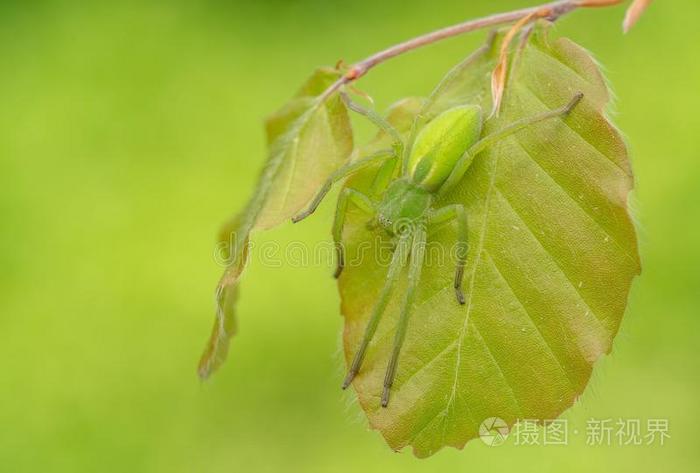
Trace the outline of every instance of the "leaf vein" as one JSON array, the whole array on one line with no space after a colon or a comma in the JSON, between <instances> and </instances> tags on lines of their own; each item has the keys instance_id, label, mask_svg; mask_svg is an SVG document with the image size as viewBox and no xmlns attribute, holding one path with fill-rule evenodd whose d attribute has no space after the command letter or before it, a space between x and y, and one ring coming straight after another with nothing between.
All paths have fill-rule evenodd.
<instances>
[{"instance_id":1,"label":"leaf vein","mask_svg":"<svg viewBox=\"0 0 700 473\"><path fill-rule=\"evenodd\" d=\"M507 198L500 190L496 189L497 193L509 207L517 218L519 222L523 224L533 238L539 245L557 268L560 273L566 280L577 295L579 299L598 322L601 327L607 333L608 331L604 324L602 319L592 309L582 295L577 287L550 251L538 237L535 232L531 227L517 211Z\"/></svg>"},{"instance_id":2,"label":"leaf vein","mask_svg":"<svg viewBox=\"0 0 700 473\"><path fill-rule=\"evenodd\" d=\"M507 286L512 295L521 307L535 329L543 345L556 363L564 375L572 389L573 392L576 392L576 388L562 362L557 355L536 323L534 318L530 313L526 305L517 294L512 284L498 266L495 259L490 254L488 250L484 250L492 264L495 271L502 280Z\"/></svg>"},{"instance_id":3,"label":"leaf vein","mask_svg":"<svg viewBox=\"0 0 700 473\"><path fill-rule=\"evenodd\" d=\"M525 412L522 407L516 395L512 385L506 376L505 373L493 354L493 353L486 340L481 333L477 326L475 322L472 322L472 326L477 334L481 340L493 364L498 370L512 398L516 405L519 412L519 417L524 417Z\"/></svg>"},{"instance_id":4,"label":"leaf vein","mask_svg":"<svg viewBox=\"0 0 700 473\"><path fill-rule=\"evenodd\" d=\"M450 396L448 400L446 410L449 410L450 406L454 401L458 383L460 364L461 366L461 349L464 337L465 336L471 313L476 275L484 247L489 218L491 200L493 195L496 190L496 178L498 167L499 155L496 154L492 168L484 206L484 215L480 230L479 240L473 269L470 273L469 293L466 311L462 327L459 335L457 353L455 367L455 375Z\"/></svg>"}]
</instances>

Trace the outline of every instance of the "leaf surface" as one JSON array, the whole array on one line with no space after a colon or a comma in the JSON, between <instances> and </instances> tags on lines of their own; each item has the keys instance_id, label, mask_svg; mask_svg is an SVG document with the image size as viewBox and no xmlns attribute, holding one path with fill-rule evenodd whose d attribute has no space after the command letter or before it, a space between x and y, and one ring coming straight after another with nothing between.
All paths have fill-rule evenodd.
<instances>
[{"instance_id":1,"label":"leaf surface","mask_svg":"<svg viewBox=\"0 0 700 473\"><path fill-rule=\"evenodd\" d=\"M270 155L256 193L265 192L265 203L255 222L255 229L268 229L288 220L303 209L330 175L346 162L353 148L353 135L347 111L337 93L322 103L317 99L329 85L339 77L338 71L320 67L301 89L294 99L277 112L270 116L266 122L266 129Z\"/></svg>"},{"instance_id":2,"label":"leaf surface","mask_svg":"<svg viewBox=\"0 0 700 473\"><path fill-rule=\"evenodd\" d=\"M609 91L596 63L584 49L565 38L550 40L547 26L540 22L513 64L499 116L485 123L485 134L514 121L563 106L579 91L586 97L567 119L554 119L525 129L478 155L459 186L437 204L464 203L470 219L469 253L464 282L466 305L457 304L452 286L454 271L455 227L445 226L429 238L424 270L400 359L389 407L380 407L383 378L391 350L403 286L399 285L378 329L361 370L353 385L372 427L379 430L393 450L411 446L418 457L427 457L445 446L461 448L478 434L482 421L497 416L511 426L519 419L553 420L573 404L588 383L595 361L610 351L624 313L631 282L640 271L635 230L627 206L633 179L625 144L604 114L609 101ZM387 271L387 236L366 229L367 215L352 207L343 237L349 263L339 282L345 326L344 343L346 362L351 362ZM498 47L491 43L451 71L423 108L422 116L428 121L442 110L464 103L480 103L487 116L490 109L490 75L498 60ZM364 191L370 177L362 174L348 183Z\"/></svg>"}]
</instances>

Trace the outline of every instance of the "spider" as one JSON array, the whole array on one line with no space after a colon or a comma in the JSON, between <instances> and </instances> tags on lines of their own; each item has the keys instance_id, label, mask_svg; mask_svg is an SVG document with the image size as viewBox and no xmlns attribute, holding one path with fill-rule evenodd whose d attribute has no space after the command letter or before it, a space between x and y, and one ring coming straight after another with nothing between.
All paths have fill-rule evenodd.
<instances>
[{"instance_id":1,"label":"spider","mask_svg":"<svg viewBox=\"0 0 700 473\"><path fill-rule=\"evenodd\" d=\"M404 267L408 264L408 283L403 299L394 338L392 353L386 371L380 405L387 408L394 378L424 260L428 227L457 221L457 258L454 282L456 300L461 306L465 304L462 284L468 252L468 217L464 206L459 203L436 208L435 202L458 184L478 154L495 143L533 124L569 114L583 98L583 93L578 93L563 107L517 121L483 137L484 115L479 105L460 105L444 111L422 128L414 140L404 140L397 130L377 113L351 101L344 92L341 96L349 109L366 117L393 139L392 147L343 166L330 176L306 210L291 220L296 223L311 215L335 183L369 166L382 164L376 177L385 183L383 194L376 199L350 188L344 189L339 197L333 228L333 235L336 242L337 262L336 279L346 265L341 239L348 206L351 202L372 216L368 226L381 227L397 241L385 280L366 327L363 338L342 385L343 390L348 387L360 370L366 352L390 299L395 285Z\"/></svg>"}]
</instances>

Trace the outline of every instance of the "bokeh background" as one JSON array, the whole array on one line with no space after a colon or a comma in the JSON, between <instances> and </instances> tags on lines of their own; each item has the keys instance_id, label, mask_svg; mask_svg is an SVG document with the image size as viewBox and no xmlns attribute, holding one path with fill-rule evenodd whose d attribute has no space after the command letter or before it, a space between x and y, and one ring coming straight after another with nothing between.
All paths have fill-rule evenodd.
<instances>
[{"instance_id":1,"label":"bokeh background","mask_svg":"<svg viewBox=\"0 0 700 473\"><path fill-rule=\"evenodd\" d=\"M531 4L524 0L490 1L420 0L131 2L1 1L0 11L0 472L37 472L430 471L663 471L698 472L700 288L700 113L700 63L698 57L700 2L658 0L631 35L620 34L621 8L578 12L560 21L557 30L596 52L617 94L613 116L628 138L638 179L634 200L644 271L633 287L629 308L612 354L599 362L588 390L565 416L572 431L569 446L488 448L476 439L462 451L447 448L428 460L417 461L408 450L396 455L388 449L378 433L370 431L351 393L342 393L339 302L329 265L251 265L241 285L240 332L233 344L229 363L209 383L199 383L194 370L213 318L213 288L221 270L212 257L218 224L245 203L265 157L262 118L286 100L316 65L356 60L405 38L464 19ZM485 35L478 33L422 49L379 67L358 84L383 108L402 96L426 94L447 69L475 48ZM585 431L588 418L668 418L670 438L664 446L586 446ZM327 202L314 219L257 236L256 243L301 241L309 245L328 240L333 205Z\"/></svg>"}]
</instances>

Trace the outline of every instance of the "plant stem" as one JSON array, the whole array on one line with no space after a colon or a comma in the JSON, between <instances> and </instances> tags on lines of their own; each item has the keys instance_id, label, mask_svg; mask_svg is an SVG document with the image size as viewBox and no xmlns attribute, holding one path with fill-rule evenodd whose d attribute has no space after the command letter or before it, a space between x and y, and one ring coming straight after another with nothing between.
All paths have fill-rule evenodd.
<instances>
[{"instance_id":1,"label":"plant stem","mask_svg":"<svg viewBox=\"0 0 700 473\"><path fill-rule=\"evenodd\" d=\"M455 36L480 29L511 23L537 13L539 17L547 17L553 20L582 7L602 7L616 5L624 2L626 0L560 0L536 6L492 15L467 21L428 33L395 45L372 55L354 65L339 79L328 88L321 96L321 100L324 100L344 85L355 81L366 74L372 68L394 57L432 43Z\"/></svg>"}]
</instances>

